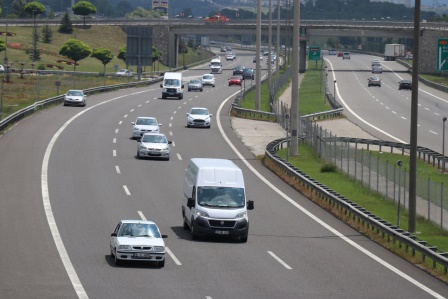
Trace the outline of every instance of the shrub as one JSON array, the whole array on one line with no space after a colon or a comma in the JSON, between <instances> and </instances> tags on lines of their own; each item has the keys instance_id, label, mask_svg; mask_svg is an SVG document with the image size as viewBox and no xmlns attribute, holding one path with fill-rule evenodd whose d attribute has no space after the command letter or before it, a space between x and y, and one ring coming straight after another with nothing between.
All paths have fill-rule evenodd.
<instances>
[{"instance_id":1,"label":"shrub","mask_svg":"<svg viewBox=\"0 0 448 299\"><path fill-rule=\"evenodd\" d=\"M337 167L336 166L333 162L328 162L328 161L326 162L321 166L320 171L324 173L332 172L336 172L337 171Z\"/></svg>"},{"instance_id":2,"label":"shrub","mask_svg":"<svg viewBox=\"0 0 448 299\"><path fill-rule=\"evenodd\" d=\"M45 70L46 68L44 64L39 64L37 68L39 70Z\"/></svg>"}]
</instances>

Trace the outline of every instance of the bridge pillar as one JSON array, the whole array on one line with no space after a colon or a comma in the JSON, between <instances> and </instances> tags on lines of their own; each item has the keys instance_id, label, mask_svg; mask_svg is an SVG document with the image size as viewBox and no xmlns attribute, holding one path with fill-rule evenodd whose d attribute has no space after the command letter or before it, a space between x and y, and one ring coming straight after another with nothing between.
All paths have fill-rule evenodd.
<instances>
[{"instance_id":1,"label":"bridge pillar","mask_svg":"<svg viewBox=\"0 0 448 299\"><path fill-rule=\"evenodd\" d=\"M307 44L306 41L300 41L299 44L300 44L299 59L299 73L304 73L306 70L306 48Z\"/></svg>"},{"instance_id":2,"label":"bridge pillar","mask_svg":"<svg viewBox=\"0 0 448 299\"><path fill-rule=\"evenodd\" d=\"M446 32L441 30L426 30L422 29L420 34L419 61L419 73L432 73L437 72L437 52L438 38L446 38Z\"/></svg>"},{"instance_id":3,"label":"bridge pillar","mask_svg":"<svg viewBox=\"0 0 448 299\"><path fill-rule=\"evenodd\" d=\"M168 35L168 67L173 68L177 67L178 57L179 39L179 35L174 33L170 31Z\"/></svg>"}]
</instances>

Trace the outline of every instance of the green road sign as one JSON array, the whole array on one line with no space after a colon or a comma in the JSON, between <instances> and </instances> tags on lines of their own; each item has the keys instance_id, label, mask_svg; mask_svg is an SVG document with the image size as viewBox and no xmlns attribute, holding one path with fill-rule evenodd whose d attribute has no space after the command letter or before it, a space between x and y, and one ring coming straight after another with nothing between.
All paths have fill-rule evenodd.
<instances>
[{"instance_id":1,"label":"green road sign","mask_svg":"<svg viewBox=\"0 0 448 299\"><path fill-rule=\"evenodd\" d=\"M320 47L311 47L310 45L308 55L308 60L320 60L321 58L321 51Z\"/></svg>"},{"instance_id":2,"label":"green road sign","mask_svg":"<svg viewBox=\"0 0 448 299\"><path fill-rule=\"evenodd\" d=\"M437 48L437 63L436 61L438 71L448 71L448 38L440 38L438 39Z\"/></svg>"}]
</instances>

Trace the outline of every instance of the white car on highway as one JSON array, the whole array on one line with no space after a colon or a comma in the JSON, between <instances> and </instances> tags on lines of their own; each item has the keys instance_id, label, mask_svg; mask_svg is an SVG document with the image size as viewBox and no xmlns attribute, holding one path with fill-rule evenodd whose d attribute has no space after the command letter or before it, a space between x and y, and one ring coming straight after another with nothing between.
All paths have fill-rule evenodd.
<instances>
[{"instance_id":1,"label":"white car on highway","mask_svg":"<svg viewBox=\"0 0 448 299\"><path fill-rule=\"evenodd\" d=\"M70 105L77 106L81 106L85 107L86 105L86 96L83 92L82 90L70 90L65 94L64 99L64 106Z\"/></svg>"},{"instance_id":2,"label":"white car on highway","mask_svg":"<svg viewBox=\"0 0 448 299\"><path fill-rule=\"evenodd\" d=\"M135 122L130 123L133 125L132 132L132 138L135 139L139 139L145 133L151 132L154 133L159 133L159 127L162 125L158 123L156 118L152 117L138 117Z\"/></svg>"},{"instance_id":3,"label":"white car on highway","mask_svg":"<svg viewBox=\"0 0 448 299\"><path fill-rule=\"evenodd\" d=\"M210 85L213 87L215 87L215 78L213 74L204 74L202 77L202 82L203 86Z\"/></svg>"},{"instance_id":4,"label":"white car on highway","mask_svg":"<svg viewBox=\"0 0 448 299\"><path fill-rule=\"evenodd\" d=\"M165 135L161 133L145 133L141 138L137 150L137 158L140 159L145 157L150 158L158 158L166 160L170 160L170 149L169 145L172 144L172 141L168 141Z\"/></svg>"},{"instance_id":5,"label":"white car on highway","mask_svg":"<svg viewBox=\"0 0 448 299\"><path fill-rule=\"evenodd\" d=\"M186 113L187 117L187 127L203 127L210 128L212 114L210 114L207 108L197 107L192 107L189 113Z\"/></svg>"},{"instance_id":6,"label":"white car on highway","mask_svg":"<svg viewBox=\"0 0 448 299\"><path fill-rule=\"evenodd\" d=\"M131 220L121 220L115 228L114 232L111 234L110 247L110 251L111 257L113 257L116 265L119 265L121 261L144 261L155 262L160 267L164 267L165 261L166 248L163 238L167 238L167 236L161 234L157 225L153 221Z\"/></svg>"}]
</instances>

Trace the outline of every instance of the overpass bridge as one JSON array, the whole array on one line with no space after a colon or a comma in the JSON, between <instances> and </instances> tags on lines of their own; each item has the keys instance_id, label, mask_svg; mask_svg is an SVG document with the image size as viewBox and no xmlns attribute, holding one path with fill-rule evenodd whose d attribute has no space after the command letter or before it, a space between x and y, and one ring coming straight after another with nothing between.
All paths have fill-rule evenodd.
<instances>
[{"instance_id":1,"label":"overpass bridge","mask_svg":"<svg viewBox=\"0 0 448 299\"><path fill-rule=\"evenodd\" d=\"M152 28L157 47L166 53L165 62L172 67L176 67L178 60L178 50L180 35L200 35L204 36L213 35L256 35L256 20L233 20L223 23L208 23L202 20L194 19L86 19L86 26L100 25L118 26L125 30L130 27L143 27ZM300 20L300 61L306 62L305 48L310 36L345 36L360 37L413 38L414 22L402 22L382 20L374 21L346 20ZM448 24L444 23L421 22L420 59L420 72L434 72L436 65L436 59L437 39L448 36ZM273 40L292 34L295 21L273 20L272 25ZM1 19L0 24L4 26L34 26L33 20L27 19ZM60 26L60 19L36 19L36 26L51 25ZM262 35L268 35L269 21L263 20L261 24ZM72 20L73 26L83 26L83 20ZM280 37L276 36L276 27L280 25ZM300 71L305 71L305 63L300 65Z\"/></svg>"}]
</instances>

